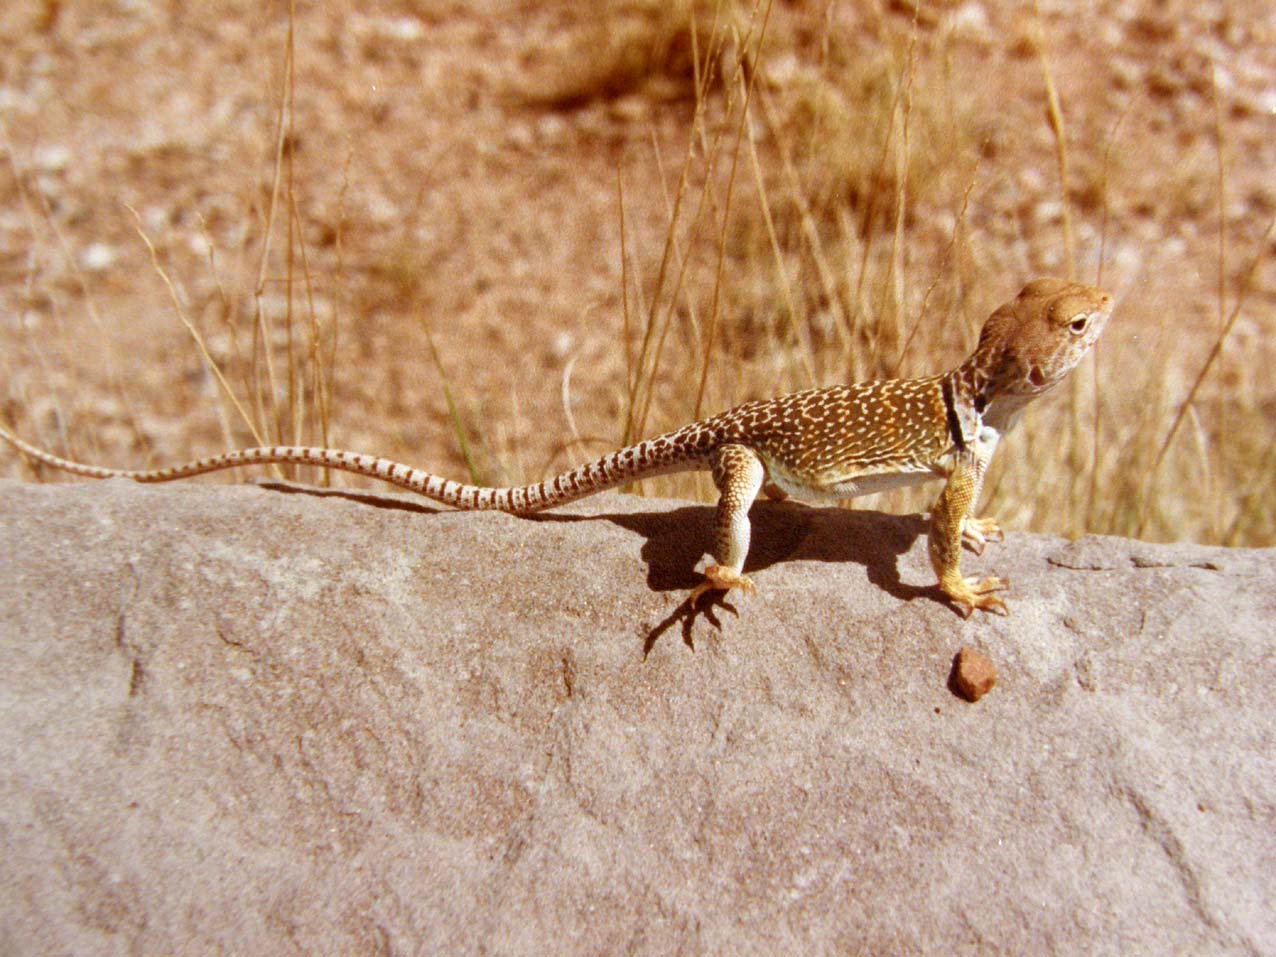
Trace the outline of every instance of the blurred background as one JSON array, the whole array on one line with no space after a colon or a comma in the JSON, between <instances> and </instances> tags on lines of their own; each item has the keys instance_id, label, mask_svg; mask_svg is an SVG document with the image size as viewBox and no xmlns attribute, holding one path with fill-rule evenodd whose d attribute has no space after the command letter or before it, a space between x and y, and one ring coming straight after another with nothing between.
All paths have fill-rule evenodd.
<instances>
[{"instance_id":1,"label":"blurred background","mask_svg":"<svg viewBox=\"0 0 1276 957\"><path fill-rule=\"evenodd\" d=\"M243 445L305 442L372 452L485 485L531 482L626 443L745 401L813 385L939 372L964 358L987 314L1035 275L1071 276L1112 289L1119 306L1097 353L1002 444L983 507L1010 528L1254 545L1276 544L1276 235L1276 25L1267 0L1138 2L837 0L418 0L306 3L14 0L0 11L0 416L27 438L84 461L126 467L171 463ZM713 499L707 475L644 482L642 493ZM854 507L925 510L937 487L859 499ZM40 473L0 448L0 474L27 479ZM367 485L357 477L305 475L303 480Z\"/></svg>"}]
</instances>

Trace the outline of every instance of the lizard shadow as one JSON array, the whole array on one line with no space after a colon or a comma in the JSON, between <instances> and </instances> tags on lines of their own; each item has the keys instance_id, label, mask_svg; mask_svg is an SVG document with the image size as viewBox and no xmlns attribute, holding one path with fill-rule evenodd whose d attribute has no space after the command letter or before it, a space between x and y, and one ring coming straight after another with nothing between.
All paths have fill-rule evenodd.
<instances>
[{"instance_id":1,"label":"lizard shadow","mask_svg":"<svg viewBox=\"0 0 1276 957\"><path fill-rule=\"evenodd\" d=\"M450 509L422 503L399 493L347 488L338 488L315 486L270 478L257 478L248 483L253 486L285 494L300 494L318 497L339 498L381 509L407 511L422 514L437 514Z\"/></svg>"},{"instance_id":2,"label":"lizard shadow","mask_svg":"<svg viewBox=\"0 0 1276 957\"><path fill-rule=\"evenodd\" d=\"M925 517L827 507L812 507L792 502L757 501L750 510L751 546L744 570L750 574L787 561L799 560L862 564L871 583L904 602L922 597L947 606L947 600L937 586L917 586L904 583L899 575L899 560L929 528ZM713 542L715 507L694 505L663 512L606 513L594 515L540 513L526 517L535 522L609 521L645 538L640 554L648 567L647 586L657 592L690 590L703 579L694 568ZM721 592L712 592L693 606L688 597L649 633L644 643L644 657L663 633L680 624L684 643L692 646L691 631L697 617L702 616L719 631L722 625L713 612L716 606L738 613Z\"/></svg>"},{"instance_id":3,"label":"lizard shadow","mask_svg":"<svg viewBox=\"0 0 1276 957\"><path fill-rule=\"evenodd\" d=\"M802 560L841 563L856 562L865 566L870 581L902 600L926 596L939 590L903 584L900 578L897 561L927 529L924 517L834 508L809 507L798 503L758 501L750 508L751 544L744 571L752 574L786 561ZM690 589L702 580L694 566L713 545L715 508L707 505L689 505L662 512L603 513L592 515L541 513L525 516L529 521L550 523L605 520L645 538L640 554L648 566L648 585L654 592Z\"/></svg>"},{"instance_id":4,"label":"lizard shadow","mask_svg":"<svg viewBox=\"0 0 1276 957\"><path fill-rule=\"evenodd\" d=\"M750 509L751 545L744 571L752 574L783 562L799 560L862 564L870 582L903 602L921 598L948 604L938 586L918 586L902 583L897 562L927 530L925 517L760 500ZM689 505L665 511L583 514L544 512L517 517L533 523L564 523L608 521L645 539L639 554L648 566L647 587L656 592L689 591L703 579L694 568L713 543L715 506ZM278 492L342 498L371 507L434 514L446 510L396 495L367 490L323 488L264 478L253 484ZM713 592L694 605L686 598L645 638L644 656L673 625L680 625L684 642L692 646L691 633L695 620L702 615L715 629L722 629L714 610L719 607L738 613L722 592Z\"/></svg>"}]
</instances>

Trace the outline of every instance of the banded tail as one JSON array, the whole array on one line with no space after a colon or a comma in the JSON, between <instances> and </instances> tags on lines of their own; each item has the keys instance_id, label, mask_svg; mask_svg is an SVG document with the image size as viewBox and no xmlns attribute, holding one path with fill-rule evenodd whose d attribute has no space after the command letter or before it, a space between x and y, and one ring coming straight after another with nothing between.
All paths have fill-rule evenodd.
<instances>
[{"instance_id":1,"label":"banded tail","mask_svg":"<svg viewBox=\"0 0 1276 957\"><path fill-rule=\"evenodd\" d=\"M560 505L640 478L707 467L709 449L703 441L704 429L696 424L637 443L560 474L546 482L514 487L487 487L464 484L385 458L340 450L305 446L280 446L249 448L216 455L175 466L144 470L105 468L64 459L28 443L0 424L0 437L27 457L61 471L94 479L124 478L143 483L166 482L237 467L267 464L289 464L319 466L362 475L402 487L452 507L465 510L497 510L521 515Z\"/></svg>"}]
</instances>

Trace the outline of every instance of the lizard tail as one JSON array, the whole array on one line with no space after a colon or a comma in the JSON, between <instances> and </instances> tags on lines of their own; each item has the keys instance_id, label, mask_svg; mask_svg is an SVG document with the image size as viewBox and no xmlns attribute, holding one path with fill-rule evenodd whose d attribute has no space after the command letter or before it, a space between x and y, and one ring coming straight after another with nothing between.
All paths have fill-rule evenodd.
<instances>
[{"instance_id":1,"label":"lizard tail","mask_svg":"<svg viewBox=\"0 0 1276 957\"><path fill-rule=\"evenodd\" d=\"M216 455L179 465L143 470L116 469L86 464L62 458L22 440L2 425L0 437L28 458L64 472L95 479L124 478L143 483L166 482L237 467L264 464L293 464L326 467L374 478L407 489L444 504L463 510L498 510L518 514L530 513L568 502L638 479L703 467L708 461L709 444L702 442L703 429L694 425L637 443L570 470L544 482L516 487L485 487L461 483L386 458L333 449L302 446L255 447Z\"/></svg>"}]
</instances>

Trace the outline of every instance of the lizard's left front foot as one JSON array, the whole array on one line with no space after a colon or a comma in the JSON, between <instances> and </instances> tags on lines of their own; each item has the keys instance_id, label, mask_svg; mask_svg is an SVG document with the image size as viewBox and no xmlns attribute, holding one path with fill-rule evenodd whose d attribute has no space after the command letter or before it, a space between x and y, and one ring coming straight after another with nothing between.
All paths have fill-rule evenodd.
<instances>
[{"instance_id":1,"label":"lizard's left front foot","mask_svg":"<svg viewBox=\"0 0 1276 957\"><path fill-rule=\"evenodd\" d=\"M961 611L964 617L969 618L975 609L1006 615L1010 612L1004 602L992 593L1008 587L1008 582L1004 579L991 577L981 580L974 578L957 578L955 582L941 582L940 588Z\"/></svg>"},{"instance_id":2,"label":"lizard's left front foot","mask_svg":"<svg viewBox=\"0 0 1276 957\"><path fill-rule=\"evenodd\" d=\"M978 518L968 516L963 519L961 531L962 539L976 554L982 554L985 546L989 541L998 542L1004 540L1004 534L996 520L990 517Z\"/></svg>"},{"instance_id":3,"label":"lizard's left front foot","mask_svg":"<svg viewBox=\"0 0 1276 957\"><path fill-rule=\"evenodd\" d=\"M705 592L713 590L727 591L733 589L739 589L748 594L755 593L755 585L749 577L728 567L715 565L711 565L705 569L705 581L695 587L690 594L689 601L692 607Z\"/></svg>"}]
</instances>

